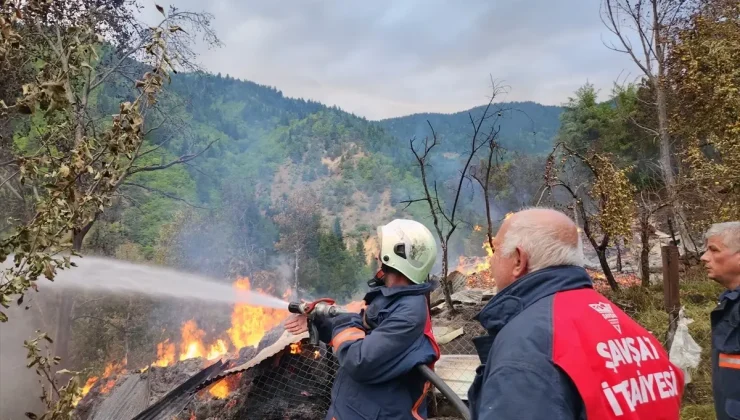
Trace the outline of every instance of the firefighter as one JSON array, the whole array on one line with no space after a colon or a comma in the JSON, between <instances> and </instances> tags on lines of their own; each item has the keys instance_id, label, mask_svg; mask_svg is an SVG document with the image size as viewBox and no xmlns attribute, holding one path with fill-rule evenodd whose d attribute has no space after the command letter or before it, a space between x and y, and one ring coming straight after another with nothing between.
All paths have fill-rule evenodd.
<instances>
[{"instance_id":1,"label":"firefighter","mask_svg":"<svg viewBox=\"0 0 740 420\"><path fill-rule=\"evenodd\" d=\"M427 294L437 287L437 283L428 281L429 273L436 260L437 246L431 232L420 223L410 220L398 219L378 228L380 270L370 282L371 288L364 298L367 307L358 314L348 314L316 322L321 340L331 346L340 366L333 384L331 405L326 420L377 419L423 419L427 418L426 397L430 384L414 369L419 363L432 366L439 358L440 352L432 333ZM286 329L295 335L307 331L305 315L295 315L286 322Z\"/></svg>"},{"instance_id":2,"label":"firefighter","mask_svg":"<svg viewBox=\"0 0 740 420\"><path fill-rule=\"evenodd\" d=\"M583 267L584 258L579 231L570 218L556 210L535 208L516 213L504 221L495 238L491 269L499 291L476 317L488 334L473 340L481 362L468 395L472 418L481 420L548 419L623 419L678 420L684 384L684 373L671 363L658 340L602 295L593 290L592 281Z\"/></svg>"},{"instance_id":3,"label":"firefighter","mask_svg":"<svg viewBox=\"0 0 740 420\"><path fill-rule=\"evenodd\" d=\"M720 295L718 306L710 314L712 333L712 380L716 415L718 420L740 419L740 221L714 224L706 233L706 250L700 259L704 262L709 277L727 289Z\"/></svg>"}]
</instances>

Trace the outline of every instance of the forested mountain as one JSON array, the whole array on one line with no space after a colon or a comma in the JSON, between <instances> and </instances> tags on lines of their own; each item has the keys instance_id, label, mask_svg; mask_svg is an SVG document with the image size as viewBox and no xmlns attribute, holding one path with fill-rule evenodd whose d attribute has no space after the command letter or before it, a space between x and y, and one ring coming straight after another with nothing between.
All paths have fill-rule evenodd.
<instances>
[{"instance_id":1,"label":"forested mountain","mask_svg":"<svg viewBox=\"0 0 740 420\"><path fill-rule=\"evenodd\" d=\"M325 227L338 219L349 248L367 238L377 225L403 213L429 222L424 206L416 205L405 211L399 201L421 195L421 185L408 143L410 136L422 137L429 133L426 119L431 122L440 138L440 148L431 158L435 164L432 173L439 181L441 193L458 171L464 157L459 155L472 134L468 112L476 117L484 110L480 107L450 115L421 114L381 121L372 121L313 101L286 97L278 89L219 75L189 73L174 76L160 107L165 110L161 128L149 136L148 143L162 146L146 157L146 161L163 163L207 150L185 165L172 166L166 170L141 173L132 178L120 203L97 223L87 240L91 249L112 253L123 243L134 243L146 258L153 258L164 226L182 211L223 216L224 207L243 206L250 230L238 232L256 249L266 250L264 255L274 255L273 245L281 238L273 217L281 210L275 204L294 193L310 191L315 194ZM505 109L500 118L500 141L507 150L528 154L548 152L559 125L560 108L527 102L521 103L495 104L496 109ZM114 113L114 106L127 95L125 88L112 84L100 92L98 108L101 114ZM480 201L469 184L460 211L479 214ZM236 223L223 220L214 249L221 247ZM270 258L262 258L256 267L268 267Z\"/></svg>"},{"instance_id":2,"label":"forested mountain","mask_svg":"<svg viewBox=\"0 0 740 420\"><path fill-rule=\"evenodd\" d=\"M557 106L547 106L532 102L492 103L493 111L503 110L497 122L500 127L500 143L507 150L531 154L545 153L552 149L552 140L557 133L560 123L559 119L563 109ZM408 147L407 142L412 136L423 137L429 134L429 123L443 140L441 144L444 151L456 151L465 150L468 145L472 129L469 115L477 116L483 113L486 105L452 114L428 113L415 114L408 116L383 120L379 122L387 132L399 139L406 141L401 143L402 147Z\"/></svg>"}]
</instances>

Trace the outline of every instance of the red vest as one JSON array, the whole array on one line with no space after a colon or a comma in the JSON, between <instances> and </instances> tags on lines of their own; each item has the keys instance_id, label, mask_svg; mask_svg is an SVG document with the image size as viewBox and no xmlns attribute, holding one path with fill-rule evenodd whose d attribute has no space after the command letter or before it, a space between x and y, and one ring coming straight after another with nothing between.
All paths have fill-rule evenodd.
<instances>
[{"instance_id":1,"label":"red vest","mask_svg":"<svg viewBox=\"0 0 740 420\"><path fill-rule=\"evenodd\" d=\"M439 358L441 353L433 333L431 318L429 311L427 313L427 319L425 325L424 331L424 335L428 338L435 352L436 356L435 360L428 365L430 369L434 370L434 366L436 362Z\"/></svg>"},{"instance_id":2,"label":"red vest","mask_svg":"<svg viewBox=\"0 0 740 420\"><path fill-rule=\"evenodd\" d=\"M592 289L579 289L557 293L554 298L553 321L553 361L568 374L575 384L584 402L587 419L666 420L678 420L680 416L680 405L684 387L684 375L681 369L671 363L666 352L658 341L650 333L603 296Z\"/></svg>"}]
</instances>

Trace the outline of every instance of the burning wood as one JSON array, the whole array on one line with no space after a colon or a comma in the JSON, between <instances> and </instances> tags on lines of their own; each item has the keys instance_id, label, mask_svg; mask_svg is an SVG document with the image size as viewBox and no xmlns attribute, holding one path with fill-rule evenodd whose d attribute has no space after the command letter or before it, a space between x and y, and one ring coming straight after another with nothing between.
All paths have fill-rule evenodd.
<instances>
[{"instance_id":1,"label":"burning wood","mask_svg":"<svg viewBox=\"0 0 740 420\"><path fill-rule=\"evenodd\" d=\"M609 291L610 289L609 285L603 272L588 269L586 270L593 281L594 288L601 293ZM630 287L639 286L641 282L640 278L634 274L621 274L615 273L615 279L620 286L629 288Z\"/></svg>"},{"instance_id":2,"label":"burning wood","mask_svg":"<svg viewBox=\"0 0 740 420\"><path fill-rule=\"evenodd\" d=\"M490 262L493 255L493 251L489 242L485 240L482 246L486 253L485 257L470 257L460 256L458 259L458 265L455 270L460 272L466 275L468 279L467 283L467 287L473 288L492 289L495 287L495 280L491 274L490 269Z\"/></svg>"},{"instance_id":3,"label":"burning wood","mask_svg":"<svg viewBox=\"0 0 740 420\"><path fill-rule=\"evenodd\" d=\"M241 419L322 419L330 402L330 391L338 363L324 346L314 347L285 332L282 323L288 315L287 311L253 307L246 305L235 305L231 317L231 328L223 332L222 336L209 342L205 331L199 328L195 319L183 322L178 341L164 340L157 344L155 360L145 369L127 375L124 368L125 362L110 365L101 377L91 377L85 385L86 396L80 401L76 415L79 420L96 420L96 411L109 402L121 403L123 389L120 384L128 380L142 381L148 391L146 398L151 409L158 410L160 406L179 420L198 418ZM221 370L208 377L189 394L175 395L176 391L196 379L215 359L227 360ZM238 279L233 287L244 290L250 287L249 279ZM358 312L366 306L364 301L347 304L348 309ZM253 358L255 362L239 371L230 369L241 366Z\"/></svg>"}]
</instances>

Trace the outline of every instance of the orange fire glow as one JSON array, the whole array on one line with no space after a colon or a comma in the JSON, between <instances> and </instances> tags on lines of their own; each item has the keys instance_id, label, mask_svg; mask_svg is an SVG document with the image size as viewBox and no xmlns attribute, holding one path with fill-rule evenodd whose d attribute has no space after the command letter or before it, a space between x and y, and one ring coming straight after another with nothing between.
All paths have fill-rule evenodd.
<instances>
[{"instance_id":1,"label":"orange fire glow","mask_svg":"<svg viewBox=\"0 0 740 420\"><path fill-rule=\"evenodd\" d=\"M314 350L314 359L318 359L320 357L320 353L317 349L315 352Z\"/></svg>"},{"instance_id":2,"label":"orange fire glow","mask_svg":"<svg viewBox=\"0 0 740 420\"><path fill-rule=\"evenodd\" d=\"M101 388L100 393L102 394L106 394L114 387L115 383L116 383L114 379L109 379L103 387Z\"/></svg>"},{"instance_id":3,"label":"orange fire glow","mask_svg":"<svg viewBox=\"0 0 740 420\"><path fill-rule=\"evenodd\" d=\"M278 325L289 316L288 311L269 308L256 307L245 304L236 304L232 313L232 327L227 331L230 337L232 342L237 349L244 347L257 345L260 341L266 332ZM248 278L241 278L234 283L234 287L241 290L250 290L250 282Z\"/></svg>"},{"instance_id":4,"label":"orange fire glow","mask_svg":"<svg viewBox=\"0 0 740 420\"><path fill-rule=\"evenodd\" d=\"M486 251L486 257L470 257L460 256L458 259L458 264L455 270L461 272L466 275L470 275L474 273L488 273L490 266L490 259L493 255L493 251L487 239L483 244L482 248Z\"/></svg>"},{"instance_id":5,"label":"orange fire glow","mask_svg":"<svg viewBox=\"0 0 740 420\"><path fill-rule=\"evenodd\" d=\"M489 289L495 287L495 280L490 271L490 263L494 252L487 238L482 246L486 253L486 257L469 257L459 256L458 263L456 270L468 276L467 282L467 286L473 288L484 288Z\"/></svg>"},{"instance_id":6,"label":"orange fire glow","mask_svg":"<svg viewBox=\"0 0 740 420\"><path fill-rule=\"evenodd\" d=\"M127 361L125 358L119 362L112 362L106 365L104 372L102 376L103 378L107 378L128 372L125 368Z\"/></svg>"},{"instance_id":7,"label":"orange fire glow","mask_svg":"<svg viewBox=\"0 0 740 420\"><path fill-rule=\"evenodd\" d=\"M288 316L288 312L276 309L256 307L245 304L236 304L232 313L232 326L227 332L231 343L224 339L218 339L210 344L204 343L205 332L199 328L196 321L192 319L184 323L181 328L180 351L178 356L176 349L176 345L167 339L157 345L157 359L152 366L165 367L179 361L200 357L210 360L215 360L229 353L232 348L239 349L243 347L257 345L267 331L278 325ZM238 290L250 290L250 282L248 278L241 278L232 285ZM283 296L289 296L292 291L288 290Z\"/></svg>"},{"instance_id":8,"label":"orange fire glow","mask_svg":"<svg viewBox=\"0 0 740 420\"><path fill-rule=\"evenodd\" d=\"M299 343L293 343L291 344L290 345L290 354L297 354L301 353L301 348Z\"/></svg>"},{"instance_id":9,"label":"orange fire glow","mask_svg":"<svg viewBox=\"0 0 740 420\"><path fill-rule=\"evenodd\" d=\"M227 398L229 394L238 388L242 373L240 373L233 375L229 376L222 379L217 382L209 388L209 393L216 398L223 399Z\"/></svg>"},{"instance_id":10,"label":"orange fire glow","mask_svg":"<svg viewBox=\"0 0 740 420\"><path fill-rule=\"evenodd\" d=\"M195 320L189 320L182 325L182 341L180 345L181 349L179 360L184 360L204 356L206 352L205 347L202 341L205 332L199 329Z\"/></svg>"},{"instance_id":11,"label":"orange fire glow","mask_svg":"<svg viewBox=\"0 0 740 420\"><path fill-rule=\"evenodd\" d=\"M225 399L229 394L229 388L225 378L217 382L209 389L209 393L216 398Z\"/></svg>"},{"instance_id":12,"label":"orange fire glow","mask_svg":"<svg viewBox=\"0 0 740 420\"><path fill-rule=\"evenodd\" d=\"M157 360L153 365L160 367L165 367L175 362L175 353L176 351L174 343L169 343L169 339L167 339L163 342L157 344Z\"/></svg>"},{"instance_id":13,"label":"orange fire glow","mask_svg":"<svg viewBox=\"0 0 740 420\"><path fill-rule=\"evenodd\" d=\"M215 343L210 346L206 359L213 360L218 358L228 353L228 346L223 340L219 339Z\"/></svg>"},{"instance_id":14,"label":"orange fire glow","mask_svg":"<svg viewBox=\"0 0 740 420\"><path fill-rule=\"evenodd\" d=\"M81 390L81 394L80 396L75 398L73 402L73 406L77 406L77 405L81 399L89 393L91 389L97 381L98 377L94 376L90 376L92 377L89 377L84 385Z\"/></svg>"}]
</instances>

